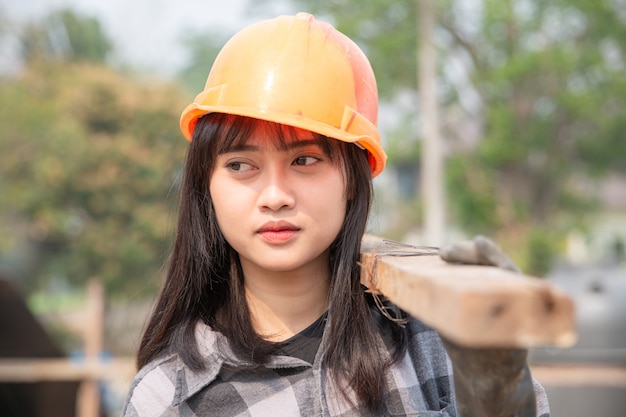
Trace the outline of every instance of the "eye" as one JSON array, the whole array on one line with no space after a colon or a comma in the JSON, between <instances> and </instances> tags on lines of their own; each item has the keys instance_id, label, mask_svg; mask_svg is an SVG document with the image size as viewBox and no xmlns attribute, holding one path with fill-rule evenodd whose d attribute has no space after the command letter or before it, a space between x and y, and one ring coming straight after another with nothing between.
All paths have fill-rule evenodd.
<instances>
[{"instance_id":1,"label":"eye","mask_svg":"<svg viewBox=\"0 0 626 417\"><path fill-rule=\"evenodd\" d=\"M313 164L319 161L320 161L320 159L316 157L310 156L303 156L296 158L293 163L295 165L300 166L304 166Z\"/></svg>"},{"instance_id":2,"label":"eye","mask_svg":"<svg viewBox=\"0 0 626 417\"><path fill-rule=\"evenodd\" d=\"M245 172L249 171L253 169L253 165L243 162L235 161L227 164L225 167L234 172Z\"/></svg>"}]
</instances>

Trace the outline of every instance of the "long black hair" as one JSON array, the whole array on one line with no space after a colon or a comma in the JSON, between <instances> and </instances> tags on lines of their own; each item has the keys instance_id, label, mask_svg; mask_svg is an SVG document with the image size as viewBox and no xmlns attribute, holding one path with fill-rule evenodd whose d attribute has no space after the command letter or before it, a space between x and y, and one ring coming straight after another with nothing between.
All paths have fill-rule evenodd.
<instances>
[{"instance_id":1,"label":"long black hair","mask_svg":"<svg viewBox=\"0 0 626 417\"><path fill-rule=\"evenodd\" d=\"M258 363L266 362L275 349L275 344L264 339L255 332L245 298L242 269L237 254L227 242L218 226L209 191L209 183L216 157L238 142L247 140L257 123L262 123L282 141L289 140L284 126L239 116L214 113L203 116L197 123L187 156L181 190L177 232L164 284L143 336L138 352L137 363L139 369L163 352L176 352L187 365L194 369L202 369L205 364L198 350L195 335L195 325L200 320L225 335L238 355ZM365 231L372 199L372 182L366 152L355 145L320 136L322 146L331 159L342 167L345 180L346 211L344 221L338 235L329 248L331 274L327 334L328 347L323 364L340 377L340 390L345 394L349 387L368 410L382 411L386 391L384 370L391 363L381 355L376 342L379 322L372 318L372 300L361 287L359 260L361 239ZM385 322L395 348L393 358L397 359L405 349L406 341L403 329L391 322Z\"/></svg>"}]
</instances>

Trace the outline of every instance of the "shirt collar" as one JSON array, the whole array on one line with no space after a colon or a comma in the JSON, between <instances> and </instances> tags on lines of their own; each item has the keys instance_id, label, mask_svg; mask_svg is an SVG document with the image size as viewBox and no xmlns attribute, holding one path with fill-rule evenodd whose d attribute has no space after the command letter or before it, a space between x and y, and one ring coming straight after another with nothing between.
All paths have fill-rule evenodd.
<instances>
[{"instance_id":1,"label":"shirt collar","mask_svg":"<svg viewBox=\"0 0 626 417\"><path fill-rule=\"evenodd\" d=\"M176 367L177 374L174 401L174 406L182 403L197 393L216 379L222 367L226 366L251 369L259 366L263 366L271 369L305 367L312 367L309 363L300 359L286 356L273 356L266 365L257 365L239 358L234 354L226 337L201 321L196 326L195 332L197 345L200 353L205 359L205 368L200 371L191 370L178 356Z\"/></svg>"}]
</instances>

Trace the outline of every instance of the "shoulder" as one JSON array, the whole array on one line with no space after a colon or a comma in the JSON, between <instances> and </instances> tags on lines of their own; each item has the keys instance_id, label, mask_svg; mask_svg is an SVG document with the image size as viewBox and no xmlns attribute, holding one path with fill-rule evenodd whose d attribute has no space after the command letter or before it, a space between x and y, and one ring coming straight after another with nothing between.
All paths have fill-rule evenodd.
<instances>
[{"instance_id":1,"label":"shoulder","mask_svg":"<svg viewBox=\"0 0 626 417\"><path fill-rule=\"evenodd\" d=\"M408 324L409 341L407 348L407 354L410 358L410 362L421 381L423 390L431 390L434 397L443 390L450 396L453 390L452 383L452 365L440 336L438 332L416 319L412 319ZM451 396L445 400L452 403Z\"/></svg>"},{"instance_id":2,"label":"shoulder","mask_svg":"<svg viewBox=\"0 0 626 417\"><path fill-rule=\"evenodd\" d=\"M417 319L411 318L405 328L408 341L404 356L392 365L390 369L391 374L389 392L389 406L394 410L414 410L418 413L426 410L437 411L439 416L456 415L451 364L438 333Z\"/></svg>"},{"instance_id":3,"label":"shoulder","mask_svg":"<svg viewBox=\"0 0 626 417\"><path fill-rule=\"evenodd\" d=\"M433 382L438 385L450 385L450 380L452 373L452 368L450 360L439 333L419 320L411 317L404 327L406 342L404 353L396 362L394 367L392 367L392 371L398 371L407 372L407 377L413 374L418 376L421 384L429 384Z\"/></svg>"},{"instance_id":4,"label":"shoulder","mask_svg":"<svg viewBox=\"0 0 626 417\"><path fill-rule=\"evenodd\" d=\"M178 415L181 403L197 392L215 378L225 360L233 364L237 362L223 336L213 330L206 324L198 321L195 331L197 349L206 365L200 369L190 368L178 353L164 354L156 358L143 367L137 374L132 383L123 408L122 417L144 417L168 415Z\"/></svg>"},{"instance_id":5,"label":"shoulder","mask_svg":"<svg viewBox=\"0 0 626 417\"><path fill-rule=\"evenodd\" d=\"M437 358L440 360L447 360L447 354L438 332L420 321L413 318L407 323L408 341L408 348L411 355L413 356L417 355Z\"/></svg>"},{"instance_id":6,"label":"shoulder","mask_svg":"<svg viewBox=\"0 0 626 417\"><path fill-rule=\"evenodd\" d=\"M132 382L130 389L123 408L122 416L127 417L138 417L161 416L166 410L170 409L174 399L176 388L176 378L178 363L178 355L174 354L170 354L158 358L150 362L139 371Z\"/></svg>"}]
</instances>

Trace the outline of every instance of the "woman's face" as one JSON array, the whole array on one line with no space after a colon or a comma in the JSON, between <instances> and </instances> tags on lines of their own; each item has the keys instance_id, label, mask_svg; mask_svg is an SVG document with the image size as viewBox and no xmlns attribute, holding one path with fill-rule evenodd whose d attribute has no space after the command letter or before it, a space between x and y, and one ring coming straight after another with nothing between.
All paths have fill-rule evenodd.
<instances>
[{"instance_id":1,"label":"woman's face","mask_svg":"<svg viewBox=\"0 0 626 417\"><path fill-rule=\"evenodd\" d=\"M248 140L217 156L211 177L209 187L218 224L229 244L238 252L244 272L254 270L261 272L292 272L303 271L328 274L328 248L338 234L344 221L346 207L345 182L341 163L331 159L318 137L309 131L298 129L285 129L288 139L282 142L276 138L276 130L267 128L259 122Z\"/></svg>"}]
</instances>

